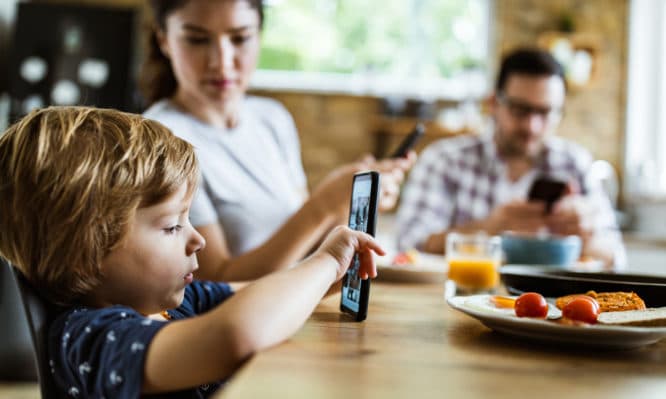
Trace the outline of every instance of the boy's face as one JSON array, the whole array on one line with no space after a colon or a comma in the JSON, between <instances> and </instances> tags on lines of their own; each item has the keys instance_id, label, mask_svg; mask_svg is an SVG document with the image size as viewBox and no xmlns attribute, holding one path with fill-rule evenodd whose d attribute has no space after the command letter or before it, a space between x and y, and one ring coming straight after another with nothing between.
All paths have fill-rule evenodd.
<instances>
[{"instance_id":1,"label":"boy's face","mask_svg":"<svg viewBox=\"0 0 666 399\"><path fill-rule=\"evenodd\" d=\"M196 253L205 246L205 240L189 223L189 209L192 197L188 194L187 185L183 184L175 193L162 202L152 206L138 209L130 223L128 232L123 242L102 261L103 278L101 286L94 294L93 300L101 306L119 304L129 306L142 313L148 315L179 306L183 299L185 287L192 282L194 272L198 267Z\"/></svg>"}]
</instances>

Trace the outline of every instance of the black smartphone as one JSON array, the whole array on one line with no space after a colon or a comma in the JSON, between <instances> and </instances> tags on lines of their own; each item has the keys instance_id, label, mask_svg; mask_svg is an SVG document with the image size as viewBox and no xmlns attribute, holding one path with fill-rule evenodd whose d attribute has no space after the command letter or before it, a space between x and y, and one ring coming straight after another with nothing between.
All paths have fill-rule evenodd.
<instances>
[{"instance_id":1,"label":"black smartphone","mask_svg":"<svg viewBox=\"0 0 666 399\"><path fill-rule=\"evenodd\" d=\"M423 124L419 122L415 126L413 130L405 137L396 150L390 157L393 158L405 157L409 151L413 148L425 133L425 128Z\"/></svg>"},{"instance_id":2,"label":"black smartphone","mask_svg":"<svg viewBox=\"0 0 666 399\"><path fill-rule=\"evenodd\" d=\"M567 186L566 182L546 176L539 176L533 183L528 194L528 200L533 201L542 201L546 203L546 213L550 212L554 203L558 201L567 191Z\"/></svg>"},{"instance_id":3,"label":"black smartphone","mask_svg":"<svg viewBox=\"0 0 666 399\"><path fill-rule=\"evenodd\" d=\"M356 174L353 179L348 226L353 230L362 231L375 237L379 191L379 172L370 171ZM370 279L362 280L358 274L360 264L359 255L355 254L351 264L342 280L341 297L340 307L341 311L352 315L357 322L366 319L369 299Z\"/></svg>"}]
</instances>

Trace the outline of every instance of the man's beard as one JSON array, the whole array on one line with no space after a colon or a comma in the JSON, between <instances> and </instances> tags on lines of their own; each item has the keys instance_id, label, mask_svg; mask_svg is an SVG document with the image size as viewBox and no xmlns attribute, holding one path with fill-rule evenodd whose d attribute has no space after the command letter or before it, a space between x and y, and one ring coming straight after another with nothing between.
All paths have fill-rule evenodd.
<instances>
[{"instance_id":1,"label":"man's beard","mask_svg":"<svg viewBox=\"0 0 666 399\"><path fill-rule=\"evenodd\" d=\"M499 155L504 158L525 158L534 159L540 154L544 147L543 138L537 142L533 140L529 141L523 140L524 137L530 137L529 133L518 131L508 136L498 131L496 140L498 152Z\"/></svg>"}]
</instances>

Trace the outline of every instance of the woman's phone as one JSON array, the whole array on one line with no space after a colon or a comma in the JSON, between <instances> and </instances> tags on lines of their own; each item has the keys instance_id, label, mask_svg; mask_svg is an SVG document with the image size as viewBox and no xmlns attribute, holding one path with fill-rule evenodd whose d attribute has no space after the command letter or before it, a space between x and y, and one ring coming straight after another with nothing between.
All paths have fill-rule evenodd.
<instances>
[{"instance_id":1,"label":"woman's phone","mask_svg":"<svg viewBox=\"0 0 666 399\"><path fill-rule=\"evenodd\" d=\"M567 185L565 182L545 176L541 176L535 180L530 189L528 195L528 200L533 201L542 201L546 203L546 212L549 213L552 208L554 203L558 201L561 197L565 195L567 190Z\"/></svg>"},{"instance_id":2,"label":"woman's phone","mask_svg":"<svg viewBox=\"0 0 666 399\"><path fill-rule=\"evenodd\" d=\"M379 190L379 173L374 171L355 174L353 179L348 226L354 230L361 231L374 236L376 226ZM363 321L367 316L369 297L370 279L362 280L358 274L360 264L359 255L355 254L351 264L343 278L341 293L341 302L340 307L341 311L352 315L356 321Z\"/></svg>"},{"instance_id":3,"label":"woman's phone","mask_svg":"<svg viewBox=\"0 0 666 399\"><path fill-rule=\"evenodd\" d=\"M421 138L425 132L425 128L423 124L419 122L415 126L413 130L405 137L396 150L390 157L393 158L406 157L408 153L417 143Z\"/></svg>"}]
</instances>

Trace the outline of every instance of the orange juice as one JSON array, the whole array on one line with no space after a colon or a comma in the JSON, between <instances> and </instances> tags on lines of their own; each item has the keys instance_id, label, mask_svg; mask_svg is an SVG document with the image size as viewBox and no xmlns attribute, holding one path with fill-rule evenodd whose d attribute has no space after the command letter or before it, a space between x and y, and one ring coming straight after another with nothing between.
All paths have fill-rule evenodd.
<instances>
[{"instance_id":1,"label":"orange juice","mask_svg":"<svg viewBox=\"0 0 666 399\"><path fill-rule=\"evenodd\" d=\"M448 272L448 278L456 282L461 288L472 289L488 289L493 288L499 283L498 264L496 260L485 258L455 258L448 260L449 271Z\"/></svg>"}]
</instances>

